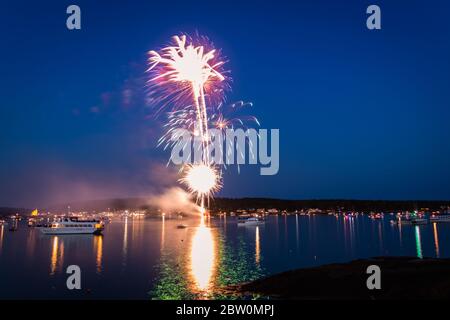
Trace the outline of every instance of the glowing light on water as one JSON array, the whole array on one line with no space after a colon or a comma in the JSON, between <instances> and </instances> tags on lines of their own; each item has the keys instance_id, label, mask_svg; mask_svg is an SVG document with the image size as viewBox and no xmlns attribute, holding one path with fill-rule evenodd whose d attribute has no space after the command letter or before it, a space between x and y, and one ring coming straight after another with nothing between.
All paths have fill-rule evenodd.
<instances>
[{"instance_id":1,"label":"glowing light on water","mask_svg":"<svg viewBox=\"0 0 450 320\"><path fill-rule=\"evenodd\" d=\"M299 227L298 218L298 214L296 214L296 242L297 252L299 248Z\"/></svg>"},{"instance_id":2,"label":"glowing light on water","mask_svg":"<svg viewBox=\"0 0 450 320\"><path fill-rule=\"evenodd\" d=\"M380 248L380 254L383 254L383 237L382 224L380 223L379 222L378 227L379 240Z\"/></svg>"},{"instance_id":3,"label":"glowing light on water","mask_svg":"<svg viewBox=\"0 0 450 320\"><path fill-rule=\"evenodd\" d=\"M57 262L58 246L58 237L54 237L53 242L52 248L51 263L51 273L49 274L53 275L55 272Z\"/></svg>"},{"instance_id":4,"label":"glowing light on water","mask_svg":"<svg viewBox=\"0 0 450 320\"><path fill-rule=\"evenodd\" d=\"M58 264L61 268L63 263L64 255L64 247L63 242L59 243L59 239L56 235L53 240L52 246L52 250L50 264L50 275L54 275L56 271Z\"/></svg>"},{"instance_id":5,"label":"glowing light on water","mask_svg":"<svg viewBox=\"0 0 450 320\"><path fill-rule=\"evenodd\" d=\"M255 260L256 264L260 265L260 250L261 252L260 245L260 241L259 226L256 226L255 235Z\"/></svg>"},{"instance_id":6,"label":"glowing light on water","mask_svg":"<svg viewBox=\"0 0 450 320\"><path fill-rule=\"evenodd\" d=\"M0 227L0 250L2 249L3 243L4 227L3 223Z\"/></svg>"},{"instance_id":7,"label":"glowing light on water","mask_svg":"<svg viewBox=\"0 0 450 320\"><path fill-rule=\"evenodd\" d=\"M162 251L164 250L165 240L165 213L162 214L162 218L161 235L161 241L160 250Z\"/></svg>"},{"instance_id":8,"label":"glowing light on water","mask_svg":"<svg viewBox=\"0 0 450 320\"><path fill-rule=\"evenodd\" d=\"M438 258L440 257L439 242L437 227L437 223L433 223L433 229L434 239L435 247L436 257Z\"/></svg>"},{"instance_id":9,"label":"glowing light on water","mask_svg":"<svg viewBox=\"0 0 450 320\"><path fill-rule=\"evenodd\" d=\"M415 226L415 235L416 247L417 257L421 259L423 258L422 247L421 241L420 230L419 226Z\"/></svg>"},{"instance_id":10,"label":"glowing light on water","mask_svg":"<svg viewBox=\"0 0 450 320\"><path fill-rule=\"evenodd\" d=\"M126 262L127 258L128 240L128 217L125 217L124 229L124 233L122 251L122 266L125 267L127 263Z\"/></svg>"},{"instance_id":11,"label":"glowing light on water","mask_svg":"<svg viewBox=\"0 0 450 320\"><path fill-rule=\"evenodd\" d=\"M190 254L190 262L192 276L196 286L196 289L204 293L209 291L215 269L215 258L216 260L215 243L211 229L205 225L205 217L201 214L201 221L199 226L196 230L195 235L193 236Z\"/></svg>"},{"instance_id":12,"label":"glowing light on water","mask_svg":"<svg viewBox=\"0 0 450 320\"><path fill-rule=\"evenodd\" d=\"M103 248L103 236L99 235L100 236L96 236L94 240L96 247L96 270L98 274L100 274L102 270L102 266Z\"/></svg>"}]
</instances>

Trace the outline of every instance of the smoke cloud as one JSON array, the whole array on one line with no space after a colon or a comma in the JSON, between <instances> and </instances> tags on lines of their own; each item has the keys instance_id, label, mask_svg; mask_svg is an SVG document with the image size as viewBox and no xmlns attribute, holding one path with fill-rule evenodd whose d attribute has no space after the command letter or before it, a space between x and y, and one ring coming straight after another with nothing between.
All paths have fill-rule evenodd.
<instances>
[{"instance_id":1,"label":"smoke cloud","mask_svg":"<svg viewBox=\"0 0 450 320\"><path fill-rule=\"evenodd\" d=\"M168 213L182 212L188 214L194 214L198 215L200 211L200 207L194 203L190 194L184 190L179 187L173 187L166 190L162 193L158 195L154 195L150 197L149 201L151 206L155 206L161 209L163 212Z\"/></svg>"}]
</instances>

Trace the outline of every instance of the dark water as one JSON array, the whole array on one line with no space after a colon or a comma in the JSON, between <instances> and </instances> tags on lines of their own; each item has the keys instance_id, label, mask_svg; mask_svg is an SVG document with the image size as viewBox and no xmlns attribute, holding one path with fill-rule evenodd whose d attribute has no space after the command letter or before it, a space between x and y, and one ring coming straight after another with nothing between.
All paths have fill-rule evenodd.
<instances>
[{"instance_id":1,"label":"dark water","mask_svg":"<svg viewBox=\"0 0 450 320\"><path fill-rule=\"evenodd\" d=\"M45 236L39 230L21 225L17 232L9 232L7 226L0 226L0 299L81 298L162 299L201 298L221 298L216 288L225 285L255 279L259 277L292 269L376 256L401 255L424 257L450 257L450 223L432 224L421 226L391 226L388 217L382 220L372 220L365 216L347 219L330 216L280 216L270 216L264 226L238 226L234 218L213 218L202 223L197 219L130 219L114 221L107 225L103 236L81 235ZM70 291L66 288L66 268L72 264L80 266L82 273L82 289ZM180 223L188 224L189 228L181 229L175 228Z\"/></svg>"}]
</instances>

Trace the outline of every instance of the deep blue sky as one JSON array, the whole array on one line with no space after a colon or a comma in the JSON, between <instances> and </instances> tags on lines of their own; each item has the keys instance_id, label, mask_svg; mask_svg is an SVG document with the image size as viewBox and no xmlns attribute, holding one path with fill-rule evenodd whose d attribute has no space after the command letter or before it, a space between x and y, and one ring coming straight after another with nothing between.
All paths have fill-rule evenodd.
<instances>
[{"instance_id":1,"label":"deep blue sky","mask_svg":"<svg viewBox=\"0 0 450 320\"><path fill-rule=\"evenodd\" d=\"M450 199L450 61L450 26L448 22L450 4L446 1L278 1L263 1L66 1L2 2L0 6L1 64L0 93L0 205L33 206L75 199L86 199L150 194L157 186L174 184L174 180L160 183L165 176L159 169L169 156L155 147L161 125L146 117L149 113L142 100L141 78L145 68L146 51L165 45L171 36L180 32L198 32L211 38L229 59L228 65L234 80L230 101L243 99L254 103L253 114L257 115L263 128L279 128L281 138L280 173L275 176L258 176L258 168L243 167L239 175L233 167L226 173L224 188L219 195L236 197L251 196L289 198L426 199ZM70 31L65 28L66 8L71 3L80 5L82 13L82 31ZM365 25L368 4L379 4L382 10L382 31L368 31Z\"/></svg>"}]
</instances>

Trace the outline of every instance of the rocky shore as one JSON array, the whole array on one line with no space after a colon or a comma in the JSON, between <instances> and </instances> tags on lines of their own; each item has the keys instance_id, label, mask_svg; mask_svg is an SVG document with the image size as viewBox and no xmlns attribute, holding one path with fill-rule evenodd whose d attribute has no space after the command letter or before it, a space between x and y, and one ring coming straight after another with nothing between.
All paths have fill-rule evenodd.
<instances>
[{"instance_id":1,"label":"rocky shore","mask_svg":"<svg viewBox=\"0 0 450 320\"><path fill-rule=\"evenodd\" d=\"M363 299L367 300L376 299L448 299L450 295L450 259L433 259L429 258L419 259L415 257L378 257L376 258L356 260L348 263L326 265L317 267L294 270L274 275L251 282L229 287L225 290L230 294L242 296L259 296L270 297L274 299L311 299L315 300L322 299L331 299L335 300L348 299ZM366 282L371 275L366 273L368 265L376 265L380 267L381 273L381 289L368 290Z\"/></svg>"}]
</instances>

